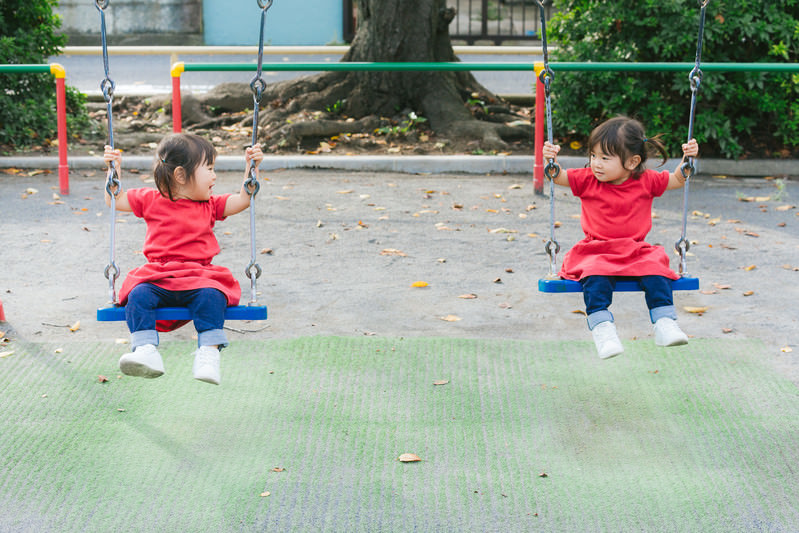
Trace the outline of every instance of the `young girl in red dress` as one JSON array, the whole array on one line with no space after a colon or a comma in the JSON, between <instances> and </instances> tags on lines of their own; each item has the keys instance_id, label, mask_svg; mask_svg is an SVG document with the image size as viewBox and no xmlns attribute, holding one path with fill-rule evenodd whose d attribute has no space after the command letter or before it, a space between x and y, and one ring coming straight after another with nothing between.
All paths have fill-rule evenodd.
<instances>
[{"instance_id":1,"label":"young girl in red dress","mask_svg":"<svg viewBox=\"0 0 799 533\"><path fill-rule=\"evenodd\" d=\"M672 172L647 170L644 165L650 153L658 152L666 162L667 153L659 137L647 138L642 123L627 117L616 117L601 124L592 132L588 140L589 168L562 170L554 179L555 184L570 187L574 195L581 199L581 225L585 235L566 255L559 275L564 279L579 280L582 285L588 323L600 358L609 358L624 352L609 308L616 282L620 278L634 278L644 292L654 330L656 343L661 346L673 346L687 343L687 337L677 325L670 281L680 277L669 268L669 259L662 247L648 244L644 240L651 229L652 198L660 196L667 190L684 187L685 179L679 167ZM694 157L699 153L695 138L682 145L683 157ZM556 159L560 146L546 142L542 152L545 159Z\"/></svg>"},{"instance_id":2,"label":"young girl in red dress","mask_svg":"<svg viewBox=\"0 0 799 533\"><path fill-rule=\"evenodd\" d=\"M244 184L237 194L212 195L216 177L213 167L217 152L210 142L196 135L182 133L169 136L162 140L156 150L153 173L157 189L145 188L118 191L114 199L117 210L131 212L145 221L147 227L143 251L147 263L131 271L123 282L119 295L120 303L125 306L126 321L130 330L132 351L122 356L119 362L122 373L133 376L154 378L164 374L163 361L157 349L159 342L158 331L169 331L185 323L156 322L155 309L162 307L186 307L190 310L198 336L198 349L195 353L193 372L195 379L218 385L220 381L220 348L229 345L223 329L225 307L238 304L241 293L239 284L228 269L210 263L221 250L213 232L215 222L245 210L250 204L250 197ZM252 164L258 165L264 158L259 144L246 149L247 177ZM104 161L121 169L121 152L105 146ZM109 206L113 198L106 192L106 202Z\"/></svg>"}]
</instances>

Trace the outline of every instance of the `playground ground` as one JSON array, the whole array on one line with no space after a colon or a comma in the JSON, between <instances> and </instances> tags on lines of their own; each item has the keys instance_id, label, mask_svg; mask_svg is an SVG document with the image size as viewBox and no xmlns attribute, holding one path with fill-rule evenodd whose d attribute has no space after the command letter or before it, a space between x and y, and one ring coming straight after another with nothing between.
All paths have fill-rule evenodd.
<instances>
[{"instance_id":1,"label":"playground ground","mask_svg":"<svg viewBox=\"0 0 799 533\"><path fill-rule=\"evenodd\" d=\"M699 175L693 180L689 204L689 273L700 278L700 291L675 294L680 324L692 339L686 348L655 348L642 294L620 294L612 307L626 353L600 362L585 326L581 296L539 294L535 282L547 272L548 199L534 195L529 175L427 175L311 170L267 171L256 208L259 301L270 308L267 322L229 323L231 346L223 354L221 387L195 382L190 376L193 331L189 326L161 338L168 374L153 381L120 376L116 360L126 349L125 323L97 323L93 312L107 303L108 213L102 200L104 171L73 171L69 196L59 196L55 176L29 171L0 175L4 246L0 283L7 339L0 349L0 409L5 414L0 449L0 531L792 531L799 530L796 435L799 430L799 337L796 282L799 275L799 191L796 180ZM249 217L243 213L217 225L222 252L215 262L230 267L248 293L243 271L249 260ZM651 240L670 248L680 233L682 193L674 190L656 201ZM144 227L131 216L121 215L116 226L116 261L123 273L140 263ZM565 251L580 237L578 202L560 188L557 198L557 238ZM217 181L217 192L236 190L241 173L223 172ZM139 185L148 173L124 173L126 187ZM421 462L398 462L402 453L417 454Z\"/></svg>"}]
</instances>

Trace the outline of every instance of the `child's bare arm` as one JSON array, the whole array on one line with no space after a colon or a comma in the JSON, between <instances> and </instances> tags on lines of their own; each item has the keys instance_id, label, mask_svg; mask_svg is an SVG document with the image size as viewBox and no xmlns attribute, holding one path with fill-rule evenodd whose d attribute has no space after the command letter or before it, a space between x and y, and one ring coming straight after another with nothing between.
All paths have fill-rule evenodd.
<instances>
[{"instance_id":1,"label":"child's bare arm","mask_svg":"<svg viewBox=\"0 0 799 533\"><path fill-rule=\"evenodd\" d=\"M117 171L117 178L121 180L121 151L112 149L110 146L105 146L104 153L104 160L109 169L113 163ZM126 191L122 190L121 183L118 187L118 191L115 197L115 209L121 211L133 211L128 201ZM111 196L107 189L105 192L105 202L109 207L111 204Z\"/></svg>"},{"instance_id":2,"label":"child's bare arm","mask_svg":"<svg viewBox=\"0 0 799 533\"><path fill-rule=\"evenodd\" d=\"M542 150L542 154L544 158L545 172L546 177L546 166L551 158L557 165L557 155L560 150L560 146L548 142L545 142ZM559 171L553 180L555 184L563 186L569 186L568 182L567 171L559 165Z\"/></svg>"},{"instance_id":3,"label":"child's bare arm","mask_svg":"<svg viewBox=\"0 0 799 533\"><path fill-rule=\"evenodd\" d=\"M698 143L694 138L682 145L683 157L679 165L670 175L667 190L682 188L685 184L685 177L682 172L681 168L687 157L697 157L699 150Z\"/></svg>"},{"instance_id":4,"label":"child's bare arm","mask_svg":"<svg viewBox=\"0 0 799 533\"><path fill-rule=\"evenodd\" d=\"M236 214L248 208L250 204L250 195L247 189L246 181L248 180L250 173L250 168L255 165L256 180L258 176L258 166L264 158L260 144L256 144L246 149L245 154L245 158L247 165L245 172L245 179L238 194L233 194L228 197L225 205L224 216L228 216Z\"/></svg>"}]
</instances>

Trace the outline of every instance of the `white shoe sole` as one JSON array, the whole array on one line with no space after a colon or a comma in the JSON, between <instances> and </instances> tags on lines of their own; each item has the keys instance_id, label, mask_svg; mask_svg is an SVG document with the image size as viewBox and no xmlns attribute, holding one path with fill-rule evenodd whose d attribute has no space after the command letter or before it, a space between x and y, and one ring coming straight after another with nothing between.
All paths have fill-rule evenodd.
<instances>
[{"instance_id":1,"label":"white shoe sole","mask_svg":"<svg viewBox=\"0 0 799 533\"><path fill-rule=\"evenodd\" d=\"M120 360L120 368L124 375L146 378L150 378L150 379L159 377L165 373L162 369L153 368L145 364L139 362L126 360Z\"/></svg>"}]
</instances>

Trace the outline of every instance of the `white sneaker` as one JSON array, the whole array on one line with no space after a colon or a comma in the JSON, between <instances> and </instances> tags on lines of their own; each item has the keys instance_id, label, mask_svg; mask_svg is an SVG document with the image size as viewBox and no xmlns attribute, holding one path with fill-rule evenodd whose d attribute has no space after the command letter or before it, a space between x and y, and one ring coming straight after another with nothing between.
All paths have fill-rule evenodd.
<instances>
[{"instance_id":1,"label":"white sneaker","mask_svg":"<svg viewBox=\"0 0 799 533\"><path fill-rule=\"evenodd\" d=\"M605 321L598 324L591 330L598 354L601 359L607 359L622 353L624 349L618 337L615 325L612 321Z\"/></svg>"},{"instance_id":2,"label":"white sneaker","mask_svg":"<svg viewBox=\"0 0 799 533\"><path fill-rule=\"evenodd\" d=\"M195 358L193 366L193 370L194 378L198 380L217 385L220 383L220 353L218 349L212 346L201 346L195 353Z\"/></svg>"},{"instance_id":3,"label":"white sneaker","mask_svg":"<svg viewBox=\"0 0 799 533\"><path fill-rule=\"evenodd\" d=\"M127 375L132 376L148 378L155 378L164 374L164 366L162 358L154 345L150 344L145 344L135 348L133 352L124 354L119 361L119 365L122 372Z\"/></svg>"},{"instance_id":4,"label":"white sneaker","mask_svg":"<svg viewBox=\"0 0 799 533\"><path fill-rule=\"evenodd\" d=\"M676 321L667 317L662 317L656 321L654 325L655 339L655 343L659 346L673 346L688 344L688 337L679 327Z\"/></svg>"}]
</instances>

